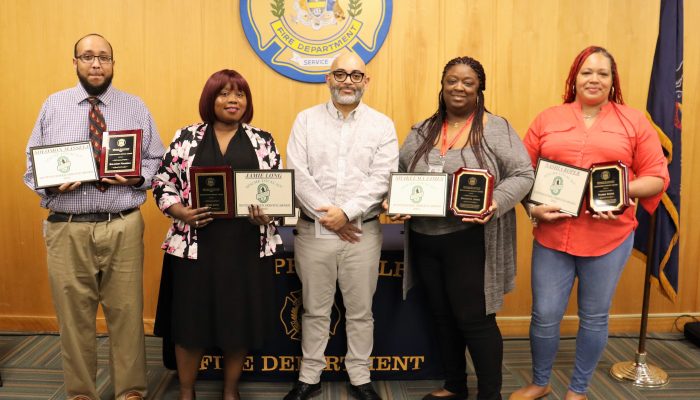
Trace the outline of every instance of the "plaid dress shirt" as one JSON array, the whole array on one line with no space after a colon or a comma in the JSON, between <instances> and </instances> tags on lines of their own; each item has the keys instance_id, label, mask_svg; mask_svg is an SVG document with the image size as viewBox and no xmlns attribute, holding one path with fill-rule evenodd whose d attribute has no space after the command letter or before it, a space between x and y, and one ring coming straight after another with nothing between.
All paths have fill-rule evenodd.
<instances>
[{"instance_id":1,"label":"plaid dress shirt","mask_svg":"<svg viewBox=\"0 0 700 400\"><path fill-rule=\"evenodd\" d=\"M102 212L114 213L140 206L146 199L146 191L151 185L151 179L158 168L162 157L165 151L151 115L142 100L137 97L120 91L111 86L102 94L97 96L100 100L100 108L105 118L108 131L138 129L143 130L141 161L141 173L145 180L140 187L111 185L107 191L101 193L93 184L83 184L74 191L58 194L51 193L43 189L35 190L41 199L41 206L57 212L76 214ZM44 102L26 148L27 166L24 176L24 183L34 191L34 183L29 149L34 146L58 144L89 140L88 117L90 106L88 99L89 95L79 83L78 86L55 93Z\"/></svg>"}]
</instances>

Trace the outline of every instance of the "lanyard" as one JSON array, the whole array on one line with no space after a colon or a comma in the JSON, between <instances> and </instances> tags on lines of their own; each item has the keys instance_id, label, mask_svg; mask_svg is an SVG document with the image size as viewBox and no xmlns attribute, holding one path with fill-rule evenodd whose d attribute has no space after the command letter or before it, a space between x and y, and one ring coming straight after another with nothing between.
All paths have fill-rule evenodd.
<instances>
[{"instance_id":1,"label":"lanyard","mask_svg":"<svg viewBox=\"0 0 700 400\"><path fill-rule=\"evenodd\" d=\"M466 121L462 128L459 131L457 135L453 138L449 144L447 142L447 127L448 125L446 121L443 123L441 137L441 146L440 151L441 157L444 157L449 149L451 149L454 145L460 138L464 132L466 128L470 123L473 120L474 114L473 112Z\"/></svg>"}]
</instances>

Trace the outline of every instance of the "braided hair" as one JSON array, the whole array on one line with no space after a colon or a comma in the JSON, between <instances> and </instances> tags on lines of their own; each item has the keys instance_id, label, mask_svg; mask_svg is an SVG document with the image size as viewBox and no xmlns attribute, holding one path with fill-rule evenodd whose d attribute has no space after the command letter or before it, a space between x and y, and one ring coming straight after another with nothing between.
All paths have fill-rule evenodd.
<instances>
[{"instance_id":1,"label":"braided hair","mask_svg":"<svg viewBox=\"0 0 700 400\"><path fill-rule=\"evenodd\" d=\"M608 96L608 100L613 103L620 104L624 104L619 78L617 66L613 56L605 48L597 46L589 46L580 52L574 60L571 66L565 85L565 89L563 97L564 103L571 103L575 101L576 95L575 85L577 76L583 64L588 57L595 53L600 53L609 59L611 65L612 81L612 86Z\"/></svg>"},{"instance_id":2,"label":"braided hair","mask_svg":"<svg viewBox=\"0 0 700 400\"><path fill-rule=\"evenodd\" d=\"M438 110L417 128L418 134L422 139L421 143L413 157L408 170L413 171L419 160L423 157L428 163L428 155L434 146L441 132L442 127L447 117L446 103L443 98L444 79L448 71L453 67L460 64L468 66L476 73L478 81L476 108L467 140L462 149L462 161L467 164L463 153L466 147L470 147L476 158L480 168L486 169L485 159L489 158L483 147L488 148L483 135L484 130L483 119L484 113L489 111L485 108L483 92L486 88L486 76L483 67L480 62L470 57L465 56L452 59L444 66L441 78L441 89L438 96Z\"/></svg>"}]
</instances>

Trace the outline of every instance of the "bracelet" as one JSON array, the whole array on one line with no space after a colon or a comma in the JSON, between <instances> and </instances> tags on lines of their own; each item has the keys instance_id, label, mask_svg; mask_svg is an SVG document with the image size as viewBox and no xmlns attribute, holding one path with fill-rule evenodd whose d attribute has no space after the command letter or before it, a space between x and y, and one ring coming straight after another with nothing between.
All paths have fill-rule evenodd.
<instances>
[{"instance_id":1,"label":"bracelet","mask_svg":"<svg viewBox=\"0 0 700 400\"><path fill-rule=\"evenodd\" d=\"M538 225L538 220L537 218L532 216L532 208L536 207L533 205L528 205L526 208L526 212L530 221L534 227L537 227Z\"/></svg>"}]
</instances>

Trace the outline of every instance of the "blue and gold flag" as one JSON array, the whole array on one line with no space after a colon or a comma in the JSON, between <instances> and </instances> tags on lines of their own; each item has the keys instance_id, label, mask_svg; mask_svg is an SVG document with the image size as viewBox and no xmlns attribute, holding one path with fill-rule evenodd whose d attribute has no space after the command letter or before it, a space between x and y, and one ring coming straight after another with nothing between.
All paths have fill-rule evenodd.
<instances>
[{"instance_id":1,"label":"blue and gold flag","mask_svg":"<svg viewBox=\"0 0 700 400\"><path fill-rule=\"evenodd\" d=\"M664 295L675 302L677 296L679 263L678 254L680 228L681 148L681 114L683 67L683 0L661 0L659 32L655 52L647 102L647 116L657 131L667 159L670 178L670 184L656 212L654 255L652 275L660 285ZM645 254L649 254L647 247L650 216L642 207L638 207L636 216L640 224L636 232L634 247Z\"/></svg>"}]
</instances>

